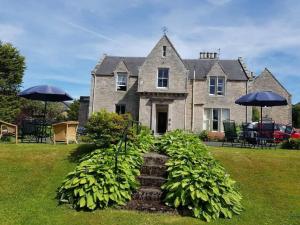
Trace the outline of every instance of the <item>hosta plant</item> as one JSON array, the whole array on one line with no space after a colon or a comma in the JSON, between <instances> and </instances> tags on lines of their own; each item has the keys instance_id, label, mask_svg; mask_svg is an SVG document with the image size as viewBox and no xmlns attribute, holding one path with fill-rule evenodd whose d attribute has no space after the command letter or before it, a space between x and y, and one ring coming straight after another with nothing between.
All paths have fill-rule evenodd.
<instances>
[{"instance_id":1,"label":"hosta plant","mask_svg":"<svg viewBox=\"0 0 300 225\"><path fill-rule=\"evenodd\" d=\"M226 218L231 218L233 214L238 214L242 211L241 196L235 188L235 183L229 176L224 169L208 152L205 146L201 142L197 136L177 130L169 133L161 138L161 151L165 151L170 157L167 163L168 173L168 180L162 187L166 194L165 201L167 205L177 208L186 209L190 210L195 217L208 221L221 217Z\"/></svg>"},{"instance_id":2,"label":"hosta plant","mask_svg":"<svg viewBox=\"0 0 300 225\"><path fill-rule=\"evenodd\" d=\"M80 209L93 210L97 208L103 208L115 205L124 205L131 197L132 192L137 189L139 184L136 178L139 174L139 169L143 162L142 153L147 151L152 146L153 140L149 131L143 129L141 133L135 137L136 142L129 141L127 144L127 149L125 153L125 144L122 145L122 150L119 155L116 168L115 159L116 153L119 148L119 145L111 145L111 147L96 150L82 158L79 165L75 169L73 172L69 173L58 191L58 197L62 203L63 202L71 203L75 209Z\"/></svg>"},{"instance_id":3,"label":"hosta plant","mask_svg":"<svg viewBox=\"0 0 300 225\"><path fill-rule=\"evenodd\" d=\"M115 149L111 148L108 149L95 151L89 159L84 160L77 166L73 172L69 173L59 190L58 195L61 201L66 201L72 204L76 209L87 209L92 210L96 208L102 208L113 205L124 205L127 201L131 199L131 193L138 187L138 183L135 178L139 174L139 170L133 167L131 157L128 157L118 164L118 173L115 173L114 168L114 155Z\"/></svg>"}]
</instances>

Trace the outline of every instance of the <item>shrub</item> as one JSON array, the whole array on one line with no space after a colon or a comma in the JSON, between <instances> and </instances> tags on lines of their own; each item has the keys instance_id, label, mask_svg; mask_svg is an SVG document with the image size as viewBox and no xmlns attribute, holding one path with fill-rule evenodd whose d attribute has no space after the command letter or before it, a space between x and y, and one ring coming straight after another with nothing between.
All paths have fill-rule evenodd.
<instances>
[{"instance_id":1,"label":"shrub","mask_svg":"<svg viewBox=\"0 0 300 225\"><path fill-rule=\"evenodd\" d=\"M86 131L87 135L90 139L97 147L104 148L108 147L112 144L117 144L120 139L121 139L123 131L126 127L128 123L129 115L119 115L115 113L108 112L105 110L101 110L101 111L93 114L89 119L86 125ZM129 133L129 138L132 138L132 132Z\"/></svg>"},{"instance_id":2,"label":"shrub","mask_svg":"<svg viewBox=\"0 0 300 225\"><path fill-rule=\"evenodd\" d=\"M210 221L219 217L231 218L233 214L238 214L242 211L241 200L241 196L235 188L234 182L225 171L225 169L211 156L206 147L195 135L186 133L179 130L165 134L161 139L160 150L167 153L170 157L166 164L168 169L168 181L161 187L166 193L165 201L167 205L177 208L187 209L191 211L195 217Z\"/></svg>"},{"instance_id":3,"label":"shrub","mask_svg":"<svg viewBox=\"0 0 300 225\"><path fill-rule=\"evenodd\" d=\"M294 149L299 150L300 148L300 139L289 138L291 139L287 140L286 140L281 143L281 148L286 149Z\"/></svg>"},{"instance_id":4,"label":"shrub","mask_svg":"<svg viewBox=\"0 0 300 225\"><path fill-rule=\"evenodd\" d=\"M199 135L200 140L204 141L208 141L208 131L206 130L202 130Z\"/></svg>"},{"instance_id":5,"label":"shrub","mask_svg":"<svg viewBox=\"0 0 300 225\"><path fill-rule=\"evenodd\" d=\"M136 138L135 142L129 141L127 144L127 151L120 154L118 160L118 167L115 169L115 156L118 149L119 145L112 145L108 148L100 149L94 151L83 157L78 165L73 172L69 173L60 188L59 188L57 197L60 199L60 202L67 202L72 204L74 208L79 209L93 210L97 208L103 208L115 205L124 205L131 197L132 192L137 189L139 184L135 177L139 175L139 169L143 162L142 153L147 151L153 143L153 138L148 129L142 129L141 133ZM124 148L124 143L122 147Z\"/></svg>"}]
</instances>

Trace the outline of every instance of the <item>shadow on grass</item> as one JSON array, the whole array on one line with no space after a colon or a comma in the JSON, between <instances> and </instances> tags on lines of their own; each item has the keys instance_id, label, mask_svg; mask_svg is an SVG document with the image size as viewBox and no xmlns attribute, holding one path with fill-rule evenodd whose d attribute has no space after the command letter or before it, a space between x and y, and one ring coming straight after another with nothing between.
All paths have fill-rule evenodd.
<instances>
[{"instance_id":1,"label":"shadow on grass","mask_svg":"<svg viewBox=\"0 0 300 225\"><path fill-rule=\"evenodd\" d=\"M68 159L70 162L74 162L77 163L86 155L90 153L96 149L98 148L93 144L81 144L73 151L72 151L68 157Z\"/></svg>"}]
</instances>

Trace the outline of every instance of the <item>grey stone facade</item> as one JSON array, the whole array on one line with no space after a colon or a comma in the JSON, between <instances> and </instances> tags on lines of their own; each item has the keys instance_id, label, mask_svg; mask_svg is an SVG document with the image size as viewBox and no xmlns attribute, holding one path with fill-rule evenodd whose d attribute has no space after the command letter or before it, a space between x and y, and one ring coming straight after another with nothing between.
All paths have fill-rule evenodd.
<instances>
[{"instance_id":1,"label":"grey stone facade","mask_svg":"<svg viewBox=\"0 0 300 225\"><path fill-rule=\"evenodd\" d=\"M166 35L164 35L155 46L147 57L127 57L105 56L96 66L92 72L90 101L89 106L89 115L103 108L114 112L117 104L126 105L126 112L131 113L134 119L149 127L155 132L159 132L163 129L170 130L178 128L197 132L206 129L212 129L222 131L222 119L232 119L239 123L251 120L251 107L245 107L234 104L234 100L250 91L267 90L272 90L284 96L291 102L291 96L269 71L264 71L262 75L252 80L249 72L241 60L224 60L217 58L215 54L205 58L195 59L182 59ZM274 120L286 123L291 123L291 103L286 107L280 107L280 113L275 114L272 110L268 113ZM210 83L211 77L221 77L225 82L222 94L210 94ZM168 85L164 87L158 87L158 72L159 68L168 68ZM127 91L117 90L116 82L119 72L127 75Z\"/></svg>"},{"instance_id":2,"label":"grey stone facade","mask_svg":"<svg viewBox=\"0 0 300 225\"><path fill-rule=\"evenodd\" d=\"M250 82L250 91L270 91L270 90L275 92L286 98L288 102L288 106L267 107L263 108L263 116L266 117L272 118L274 120L279 123L287 124L291 124L292 122L292 112L291 95L282 85L275 77L266 67L263 72L258 76L253 79L254 80Z\"/></svg>"},{"instance_id":3,"label":"grey stone facade","mask_svg":"<svg viewBox=\"0 0 300 225\"><path fill-rule=\"evenodd\" d=\"M88 119L89 112L89 108L90 96L81 96L79 100L80 103L79 110L78 118L79 122L79 126L81 126L81 127L85 125Z\"/></svg>"}]
</instances>

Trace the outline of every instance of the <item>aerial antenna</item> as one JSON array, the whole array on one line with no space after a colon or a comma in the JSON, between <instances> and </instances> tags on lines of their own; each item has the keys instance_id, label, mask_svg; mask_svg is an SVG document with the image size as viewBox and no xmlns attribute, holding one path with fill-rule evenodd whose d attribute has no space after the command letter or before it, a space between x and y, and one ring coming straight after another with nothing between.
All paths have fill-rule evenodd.
<instances>
[{"instance_id":1,"label":"aerial antenna","mask_svg":"<svg viewBox=\"0 0 300 225\"><path fill-rule=\"evenodd\" d=\"M221 49L220 48L216 49L218 50L218 57L220 60Z\"/></svg>"},{"instance_id":2,"label":"aerial antenna","mask_svg":"<svg viewBox=\"0 0 300 225\"><path fill-rule=\"evenodd\" d=\"M165 26L163 26L162 29L163 34L166 35L167 31L168 33L168 28Z\"/></svg>"}]
</instances>

